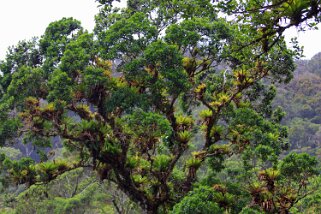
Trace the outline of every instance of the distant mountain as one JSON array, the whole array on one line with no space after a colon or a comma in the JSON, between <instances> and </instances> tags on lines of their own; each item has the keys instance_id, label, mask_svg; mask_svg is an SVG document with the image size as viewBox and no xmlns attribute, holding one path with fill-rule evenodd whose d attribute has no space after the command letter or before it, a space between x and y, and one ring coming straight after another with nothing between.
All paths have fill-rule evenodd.
<instances>
[{"instance_id":1,"label":"distant mountain","mask_svg":"<svg viewBox=\"0 0 321 214\"><path fill-rule=\"evenodd\" d=\"M311 58L311 60L299 60L296 62L297 66L296 73L299 74L305 73L307 72L315 74L319 76L321 76L321 52Z\"/></svg>"},{"instance_id":2,"label":"distant mountain","mask_svg":"<svg viewBox=\"0 0 321 214\"><path fill-rule=\"evenodd\" d=\"M289 84L285 85L279 86L277 96L274 102L274 105L283 107L287 114L282 122L289 127L289 133L290 149L295 150L308 152L321 157L321 53L317 53L311 60L300 60L296 62L297 66L293 79Z\"/></svg>"}]
</instances>

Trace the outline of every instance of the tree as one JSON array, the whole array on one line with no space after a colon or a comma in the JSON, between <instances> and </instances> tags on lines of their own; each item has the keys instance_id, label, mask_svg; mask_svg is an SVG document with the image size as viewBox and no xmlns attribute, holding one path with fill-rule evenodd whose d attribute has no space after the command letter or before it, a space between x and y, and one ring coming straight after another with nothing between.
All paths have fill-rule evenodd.
<instances>
[{"instance_id":1,"label":"tree","mask_svg":"<svg viewBox=\"0 0 321 214\"><path fill-rule=\"evenodd\" d=\"M276 94L272 82L289 82L294 68L293 58L300 55L300 50L292 51L287 48L282 35L287 28L319 16L320 5L313 1L306 1L301 5L295 1L245 1L239 4L234 1L222 1L218 4L209 0L171 1L129 1L124 9L113 8L110 1L101 1L101 10L97 16L94 35L82 30L77 20L63 19L50 25L35 47L41 61L18 64L1 78L3 93L0 106L2 123L0 129L3 144L12 137L21 136L41 148L49 146L51 137L60 136L65 147L77 154L77 158L36 163L28 159L12 162L7 158L3 158L4 165L17 184L24 183L30 185L49 182L65 172L81 167L90 167L99 174L100 179L112 181L147 213L155 213L162 210L166 212L191 190L197 179L197 171L207 163L217 168L224 167L223 162L229 155L242 153L246 167L251 168L251 160L261 163L263 169L278 164L278 156L286 146L286 129L279 124L280 112L271 109L271 101ZM238 19L232 20L218 16L219 11L228 15L241 13ZM17 53L18 58L26 53L9 52L5 61L1 63L1 68ZM191 148L196 135L200 136L195 149ZM290 19L290 24L282 25L281 18ZM216 203L211 204L218 209Z\"/></svg>"},{"instance_id":2,"label":"tree","mask_svg":"<svg viewBox=\"0 0 321 214\"><path fill-rule=\"evenodd\" d=\"M24 191L12 200L10 204L14 208L14 212L27 214L32 213L78 213L111 213L113 212L110 193L105 189L107 185L100 185L96 178L84 169L80 168L65 173L57 179L45 185L39 186L35 185Z\"/></svg>"},{"instance_id":3,"label":"tree","mask_svg":"<svg viewBox=\"0 0 321 214\"><path fill-rule=\"evenodd\" d=\"M189 196L184 198L181 202L174 207L173 212L174 213L184 213L191 214L196 213L200 214L215 213L222 213L223 209L219 207L217 203L213 200L213 198L218 197L215 191L211 188L201 187L189 193Z\"/></svg>"}]
</instances>

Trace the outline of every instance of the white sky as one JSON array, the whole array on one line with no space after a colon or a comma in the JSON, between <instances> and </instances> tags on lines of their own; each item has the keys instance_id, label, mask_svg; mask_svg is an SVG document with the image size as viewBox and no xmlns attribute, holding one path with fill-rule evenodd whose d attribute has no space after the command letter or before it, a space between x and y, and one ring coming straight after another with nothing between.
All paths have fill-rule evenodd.
<instances>
[{"instance_id":1,"label":"white sky","mask_svg":"<svg viewBox=\"0 0 321 214\"><path fill-rule=\"evenodd\" d=\"M98 10L96 0L13 0L0 0L0 59L3 59L9 46L17 44L17 42L24 39L28 40L35 36L41 36L44 32L49 23L60 19L64 17L72 17L81 21L83 27L91 32L94 26L94 17Z\"/></svg>"},{"instance_id":2,"label":"white sky","mask_svg":"<svg viewBox=\"0 0 321 214\"><path fill-rule=\"evenodd\" d=\"M91 32L94 26L94 15L98 12L97 3L93 0L17 0L13 1L7 0L0 0L0 59L4 58L7 48L12 45L15 45L19 40L30 39L34 36L41 36L50 22L58 20L64 17L72 17L81 21L83 27ZM304 53L307 58L311 58L315 54L321 51L321 28L320 30L297 33L295 29L293 29L287 33L288 37L299 36L300 45L304 46Z\"/></svg>"},{"instance_id":3,"label":"white sky","mask_svg":"<svg viewBox=\"0 0 321 214\"><path fill-rule=\"evenodd\" d=\"M298 30L294 28L288 29L285 31L286 39L289 42L291 37L297 37L298 39L299 45L304 47L304 54L306 59L309 59L319 52L321 52L321 24L318 25L319 29L320 30L310 30L303 32L298 32Z\"/></svg>"}]
</instances>

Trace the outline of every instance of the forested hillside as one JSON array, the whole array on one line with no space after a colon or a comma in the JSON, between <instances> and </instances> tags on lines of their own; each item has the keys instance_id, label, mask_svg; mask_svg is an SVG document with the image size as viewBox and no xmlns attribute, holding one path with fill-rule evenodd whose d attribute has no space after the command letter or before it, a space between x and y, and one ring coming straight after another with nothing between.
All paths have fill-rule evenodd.
<instances>
[{"instance_id":1,"label":"forested hillside","mask_svg":"<svg viewBox=\"0 0 321 214\"><path fill-rule=\"evenodd\" d=\"M295 150L304 152L308 152L321 158L321 128L320 130L321 124L321 54L319 53L310 60L302 60L296 61L297 67L294 73L294 77L288 85L278 86L276 98L274 102L275 106L281 106L286 111L286 115L283 119L282 123L288 126L289 130L289 134L290 150Z\"/></svg>"},{"instance_id":2,"label":"forested hillside","mask_svg":"<svg viewBox=\"0 0 321 214\"><path fill-rule=\"evenodd\" d=\"M299 70L295 71L295 62L303 54L300 46L294 38L290 49L284 39L284 32L293 27L303 30L312 30L321 21L321 3L316 0L249 0L241 1L179 0L175 1L159 0L128 0L125 8L116 8L111 0L98 0L100 9L95 18L96 24L94 31L90 33L82 27L80 22L72 18L66 18L50 23L41 37L22 41L8 49L5 59L0 61L0 192L0 212L5 213L171 213L179 214L233 213L320 213L321 207L319 203L321 195L319 159L312 155L318 154L318 139L320 122L318 56L310 61L299 61Z\"/></svg>"}]
</instances>

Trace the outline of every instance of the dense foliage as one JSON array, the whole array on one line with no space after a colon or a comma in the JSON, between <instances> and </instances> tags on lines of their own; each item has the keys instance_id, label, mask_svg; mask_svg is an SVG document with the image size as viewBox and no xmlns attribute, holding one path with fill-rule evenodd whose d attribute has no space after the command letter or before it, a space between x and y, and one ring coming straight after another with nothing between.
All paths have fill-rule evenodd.
<instances>
[{"instance_id":1,"label":"dense foliage","mask_svg":"<svg viewBox=\"0 0 321 214\"><path fill-rule=\"evenodd\" d=\"M90 169L96 173L101 181L111 181L146 213L168 212L179 213L244 212L288 213L291 208L309 193L307 187L310 178L318 174L316 159L306 154L291 153L280 161L279 156L288 146L286 127L280 124L284 113L279 109L273 109L272 100L276 93L274 83L288 83L293 76L294 64L293 59L301 54L298 44L293 40L294 50L287 49L282 33L291 26L314 27L320 17L321 6L318 0L306 1L275 0L271 1L212 1L208 0L170 1L137 1L129 0L125 9L114 8L110 1L98 1L101 5L93 34L85 31L77 20L67 18L51 23L40 38L22 42L9 49L6 59L0 63L1 72L0 133L0 145L6 145L19 139L33 144L42 159L39 163L28 157L13 159L4 154L0 156L1 175L8 184L25 185L31 190L37 185L52 185L64 176L73 176L76 170ZM73 188L75 197L54 198L50 209L59 212L70 212L83 208L70 206L86 201L92 205L88 197L96 188L84 188ZM69 155L52 158L46 150L57 136L61 139L64 148ZM81 181L76 179L70 188L90 182L90 178ZM226 167L234 158L240 163L233 169ZM232 173L234 169L235 178L223 179L220 175ZM89 184L99 185L96 181Z\"/></svg>"},{"instance_id":2,"label":"dense foliage","mask_svg":"<svg viewBox=\"0 0 321 214\"><path fill-rule=\"evenodd\" d=\"M320 116L321 112L320 106L321 102L320 97L321 76L320 69L320 54L316 54L311 60L300 60L296 62L297 66L293 79L288 85L278 86L278 92L273 104L276 106L280 106L284 109L286 109L286 115L281 122L289 127L289 136L290 150L295 150L308 152L311 154L320 156L320 135L321 133L320 128L321 120Z\"/></svg>"}]
</instances>

